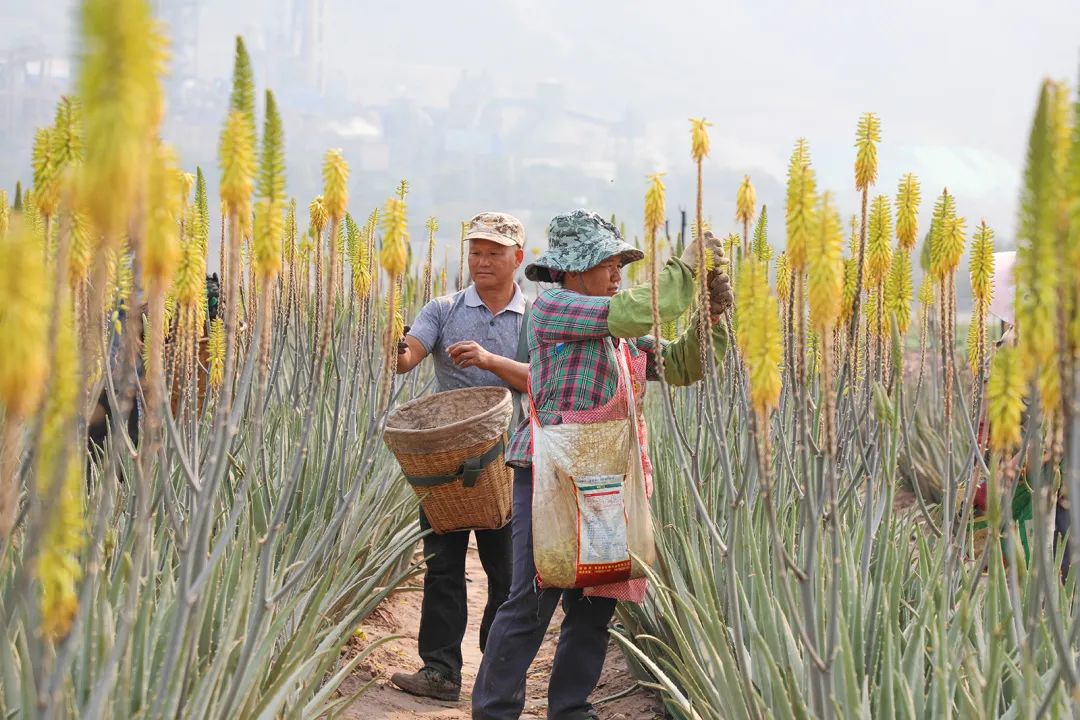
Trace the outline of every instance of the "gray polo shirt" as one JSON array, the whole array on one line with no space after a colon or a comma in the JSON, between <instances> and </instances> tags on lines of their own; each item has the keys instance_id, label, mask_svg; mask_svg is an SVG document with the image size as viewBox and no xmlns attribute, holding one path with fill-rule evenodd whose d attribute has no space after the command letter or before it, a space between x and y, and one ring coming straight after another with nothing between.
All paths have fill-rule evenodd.
<instances>
[{"instance_id":1,"label":"gray polo shirt","mask_svg":"<svg viewBox=\"0 0 1080 720\"><path fill-rule=\"evenodd\" d=\"M504 357L515 358L521 325L526 308L526 299L519 286L515 285L515 294L506 308L494 316L482 300L471 283L467 288L454 294L433 299L424 306L412 324L408 334L417 339L433 357L438 392L466 387L490 386L509 387L507 383L491 372L473 367L463 369L456 366L446 352L447 348L458 342L469 340L476 342L490 352Z\"/></svg>"}]
</instances>

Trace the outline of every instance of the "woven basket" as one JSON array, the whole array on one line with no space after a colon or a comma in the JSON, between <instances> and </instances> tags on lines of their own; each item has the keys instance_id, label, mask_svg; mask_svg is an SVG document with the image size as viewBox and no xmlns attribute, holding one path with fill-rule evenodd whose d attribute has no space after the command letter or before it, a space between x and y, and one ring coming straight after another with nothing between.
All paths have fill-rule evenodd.
<instances>
[{"instance_id":1,"label":"woven basket","mask_svg":"<svg viewBox=\"0 0 1080 720\"><path fill-rule=\"evenodd\" d=\"M505 388L486 387L453 390L414 400L394 410L387 419L383 440L396 457L406 478L421 501L425 514L434 531L440 534L464 530L501 528L509 521L512 505L512 470L503 463L508 428L513 411L511 393Z\"/></svg>"}]
</instances>

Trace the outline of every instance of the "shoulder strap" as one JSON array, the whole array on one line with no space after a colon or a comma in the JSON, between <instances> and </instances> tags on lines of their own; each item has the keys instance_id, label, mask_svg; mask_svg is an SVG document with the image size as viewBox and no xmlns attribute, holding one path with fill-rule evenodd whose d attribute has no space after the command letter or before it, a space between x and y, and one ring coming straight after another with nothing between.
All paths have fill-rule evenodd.
<instances>
[{"instance_id":1,"label":"shoulder strap","mask_svg":"<svg viewBox=\"0 0 1080 720\"><path fill-rule=\"evenodd\" d=\"M520 328L517 348L514 359L518 362L529 364L528 331L530 320L532 301L526 298L525 307ZM511 429L517 429L525 415L524 398L520 392L512 391L514 398L514 411L512 420ZM531 403L531 392L527 392L529 397Z\"/></svg>"},{"instance_id":2,"label":"shoulder strap","mask_svg":"<svg viewBox=\"0 0 1080 720\"><path fill-rule=\"evenodd\" d=\"M517 348L514 359L518 362L528 363L529 359L528 337L527 332L530 319L530 312L532 304L531 300L526 300L521 323Z\"/></svg>"}]
</instances>

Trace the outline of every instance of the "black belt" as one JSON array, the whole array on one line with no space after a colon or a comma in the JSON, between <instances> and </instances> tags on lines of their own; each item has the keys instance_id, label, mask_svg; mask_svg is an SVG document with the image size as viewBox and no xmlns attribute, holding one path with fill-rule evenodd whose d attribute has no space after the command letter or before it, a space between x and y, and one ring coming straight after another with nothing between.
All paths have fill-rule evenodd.
<instances>
[{"instance_id":1,"label":"black belt","mask_svg":"<svg viewBox=\"0 0 1080 720\"><path fill-rule=\"evenodd\" d=\"M436 476L428 476L420 477L405 475L405 479L414 487L432 487L453 482L461 478L465 488L474 487L477 481L486 468L502 454L505 448L505 436L503 436L487 451L479 456L465 460L459 468L451 474Z\"/></svg>"}]
</instances>

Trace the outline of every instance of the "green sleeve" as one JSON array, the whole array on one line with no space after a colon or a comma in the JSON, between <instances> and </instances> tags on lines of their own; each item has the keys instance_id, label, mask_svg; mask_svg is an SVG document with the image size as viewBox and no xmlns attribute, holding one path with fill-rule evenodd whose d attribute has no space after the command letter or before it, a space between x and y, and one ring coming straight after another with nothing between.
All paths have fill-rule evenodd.
<instances>
[{"instance_id":1,"label":"green sleeve","mask_svg":"<svg viewBox=\"0 0 1080 720\"><path fill-rule=\"evenodd\" d=\"M644 285L620 291L611 298L607 320L609 335L620 338L638 338L651 332L653 322L650 286ZM695 295L696 285L694 273L690 266L677 259L670 259L658 275L658 292L660 319L662 323L670 322L679 318L691 304Z\"/></svg>"},{"instance_id":2,"label":"green sleeve","mask_svg":"<svg viewBox=\"0 0 1080 720\"><path fill-rule=\"evenodd\" d=\"M683 386L693 384L702 378L701 363L696 321L677 340L663 345L664 368L666 381L672 385ZM728 343L726 324L722 322L712 328L711 334L717 366L721 366Z\"/></svg>"}]
</instances>

